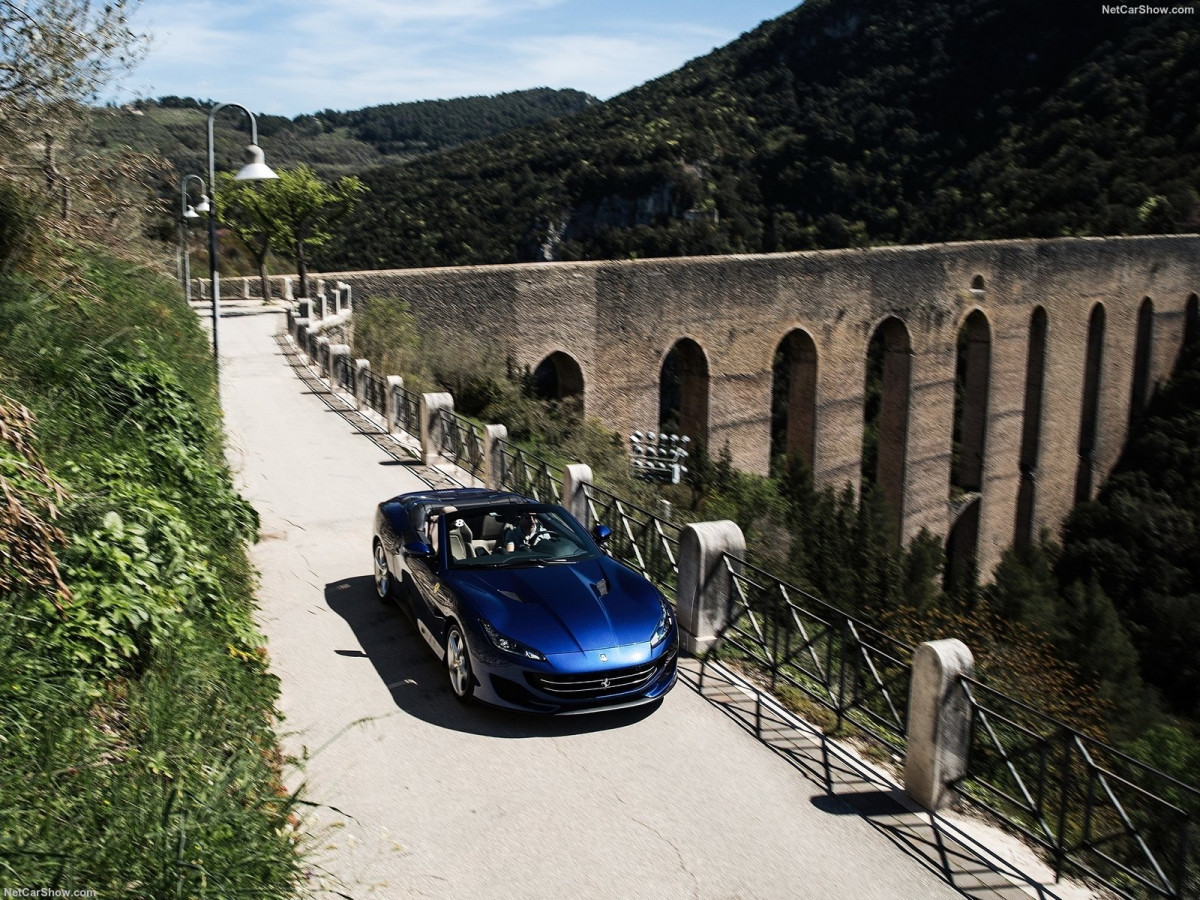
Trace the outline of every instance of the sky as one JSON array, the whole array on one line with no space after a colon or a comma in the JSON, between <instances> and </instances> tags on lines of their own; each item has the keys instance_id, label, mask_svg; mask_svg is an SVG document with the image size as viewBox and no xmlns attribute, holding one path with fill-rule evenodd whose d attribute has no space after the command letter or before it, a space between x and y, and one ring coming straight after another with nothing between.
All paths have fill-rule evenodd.
<instances>
[{"instance_id":1,"label":"sky","mask_svg":"<svg viewBox=\"0 0 1200 900\"><path fill-rule=\"evenodd\" d=\"M293 117L326 109L349 110L386 103L492 94L537 87L572 88L606 99L671 71L796 6L800 0L142 0L132 24L152 36L147 56L110 99L119 101L173 95L241 104L257 112Z\"/></svg>"}]
</instances>

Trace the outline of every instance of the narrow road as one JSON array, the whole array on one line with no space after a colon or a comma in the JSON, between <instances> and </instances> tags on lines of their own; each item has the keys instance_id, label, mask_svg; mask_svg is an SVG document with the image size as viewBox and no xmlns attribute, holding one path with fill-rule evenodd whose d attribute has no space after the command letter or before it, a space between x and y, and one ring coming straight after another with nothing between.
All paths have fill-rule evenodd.
<instances>
[{"instance_id":1,"label":"narrow road","mask_svg":"<svg viewBox=\"0 0 1200 900\"><path fill-rule=\"evenodd\" d=\"M819 737L787 731L765 745L745 729L736 690L723 697L700 695L691 672L658 708L549 720L462 706L450 696L444 671L400 611L376 602L371 583L370 530L373 505L390 495L424 487L412 472L359 433L297 377L273 336L283 325L282 314L258 308L231 309L222 327L222 389L232 464L244 492L262 516L261 540L252 556L261 573L261 624L268 637L273 671L281 678L286 749L304 762L306 797L315 803L313 886L320 896L478 898L844 898L1025 897L1023 892L929 826L926 818L904 811L887 789L851 770Z\"/></svg>"}]
</instances>

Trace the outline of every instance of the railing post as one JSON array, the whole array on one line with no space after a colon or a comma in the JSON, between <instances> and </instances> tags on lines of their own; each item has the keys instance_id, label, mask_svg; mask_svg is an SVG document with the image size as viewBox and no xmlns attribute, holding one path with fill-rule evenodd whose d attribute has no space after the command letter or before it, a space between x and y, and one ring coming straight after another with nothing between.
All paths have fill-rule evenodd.
<instances>
[{"instance_id":1,"label":"railing post","mask_svg":"<svg viewBox=\"0 0 1200 900\"><path fill-rule=\"evenodd\" d=\"M425 393L421 395L420 436L422 458L424 465L435 465L439 460L444 426L441 415L442 410L453 411L454 403L452 395L444 392L438 393Z\"/></svg>"},{"instance_id":2,"label":"railing post","mask_svg":"<svg viewBox=\"0 0 1200 900\"><path fill-rule=\"evenodd\" d=\"M308 334L310 323L310 319L296 316L293 320L293 337L298 348L307 356Z\"/></svg>"},{"instance_id":3,"label":"railing post","mask_svg":"<svg viewBox=\"0 0 1200 900\"><path fill-rule=\"evenodd\" d=\"M922 643L915 651L910 692L904 779L906 792L918 803L930 810L937 810L946 805L952 797L951 784L967 772L972 711L959 679L973 674L973 656L968 647L957 638Z\"/></svg>"},{"instance_id":4,"label":"railing post","mask_svg":"<svg viewBox=\"0 0 1200 900\"><path fill-rule=\"evenodd\" d=\"M370 373L370 365L369 360L360 358L354 360L354 386L355 402L357 410L362 410L366 404L365 400L367 377Z\"/></svg>"},{"instance_id":5,"label":"railing post","mask_svg":"<svg viewBox=\"0 0 1200 900\"><path fill-rule=\"evenodd\" d=\"M486 487L492 490L501 490L503 482L504 464L502 452L502 442L507 439L507 427L500 424L485 425L484 446L484 480Z\"/></svg>"},{"instance_id":6,"label":"railing post","mask_svg":"<svg viewBox=\"0 0 1200 900\"><path fill-rule=\"evenodd\" d=\"M572 515L583 524L585 528L590 528L592 524L589 520L589 514L587 498L585 487L593 483L593 474L590 466L583 464L570 464L565 467L563 476L562 489L563 504Z\"/></svg>"},{"instance_id":7,"label":"railing post","mask_svg":"<svg viewBox=\"0 0 1200 900\"><path fill-rule=\"evenodd\" d=\"M398 399L404 383L402 376L394 375L387 375L386 380L386 388L387 392L385 405L386 411L386 427L389 434L396 432L399 428Z\"/></svg>"},{"instance_id":8,"label":"railing post","mask_svg":"<svg viewBox=\"0 0 1200 900\"><path fill-rule=\"evenodd\" d=\"M692 655L701 656L715 641L719 633L729 621L734 593L732 579L725 563L725 553L743 560L745 553L745 537L734 521L719 521L688 524L681 531L678 564L679 568L676 609L684 650Z\"/></svg>"}]
</instances>

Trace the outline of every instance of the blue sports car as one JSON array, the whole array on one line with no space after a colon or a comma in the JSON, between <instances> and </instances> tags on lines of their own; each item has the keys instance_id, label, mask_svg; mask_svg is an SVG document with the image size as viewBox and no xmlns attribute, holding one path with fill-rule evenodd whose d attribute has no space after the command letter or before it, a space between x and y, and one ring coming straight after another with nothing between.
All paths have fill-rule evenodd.
<instances>
[{"instance_id":1,"label":"blue sports car","mask_svg":"<svg viewBox=\"0 0 1200 900\"><path fill-rule=\"evenodd\" d=\"M407 493L383 502L376 509L373 545L375 586L381 600L393 599L414 617L418 631L446 666L451 689L460 700L477 699L490 705L546 714L563 714L638 705L661 699L676 681L678 639L675 615L660 593L648 580L608 555L600 548L611 532L599 524L590 535L565 509L513 494L474 488Z\"/></svg>"}]
</instances>

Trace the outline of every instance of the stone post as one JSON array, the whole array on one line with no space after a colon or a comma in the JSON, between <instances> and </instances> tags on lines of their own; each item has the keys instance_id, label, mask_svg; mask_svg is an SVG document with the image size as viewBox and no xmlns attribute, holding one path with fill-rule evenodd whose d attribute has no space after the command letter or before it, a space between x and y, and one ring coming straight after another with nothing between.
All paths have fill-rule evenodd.
<instances>
[{"instance_id":1,"label":"stone post","mask_svg":"<svg viewBox=\"0 0 1200 900\"><path fill-rule=\"evenodd\" d=\"M454 405L452 394L442 392L440 393L425 393L421 395L420 435L422 460L425 465L434 465L439 462L443 431L441 416L441 410L453 411Z\"/></svg>"},{"instance_id":2,"label":"stone post","mask_svg":"<svg viewBox=\"0 0 1200 900\"><path fill-rule=\"evenodd\" d=\"M571 514L583 524L585 528L590 528L593 524L590 520L585 486L593 483L593 474L590 466L583 464L570 464L565 467L562 486L562 494L564 505Z\"/></svg>"},{"instance_id":3,"label":"stone post","mask_svg":"<svg viewBox=\"0 0 1200 900\"><path fill-rule=\"evenodd\" d=\"M966 773L971 727L971 709L960 683L960 676L973 674L973 657L968 647L957 638L921 643L914 657L909 706L904 780L907 793L918 803L931 811L946 806L952 796L949 783Z\"/></svg>"},{"instance_id":4,"label":"stone post","mask_svg":"<svg viewBox=\"0 0 1200 900\"><path fill-rule=\"evenodd\" d=\"M507 427L500 424L494 424L485 426L484 449L485 486L493 490L502 490L504 468L501 442L507 439Z\"/></svg>"},{"instance_id":5,"label":"stone post","mask_svg":"<svg viewBox=\"0 0 1200 900\"><path fill-rule=\"evenodd\" d=\"M392 400L403 387L403 377L396 375L387 375L386 380L387 399L386 406L386 427L389 434L393 434L400 428L398 420L397 404Z\"/></svg>"},{"instance_id":6,"label":"stone post","mask_svg":"<svg viewBox=\"0 0 1200 900\"><path fill-rule=\"evenodd\" d=\"M354 389L356 408L361 411L366 404L365 400L367 379L365 376L370 374L370 365L369 360L360 358L354 360Z\"/></svg>"},{"instance_id":7,"label":"stone post","mask_svg":"<svg viewBox=\"0 0 1200 900\"><path fill-rule=\"evenodd\" d=\"M676 607L683 649L693 655L701 655L708 650L730 618L733 594L732 578L723 559L726 553L743 560L745 556L745 538L740 528L732 520L688 524L680 535L678 584Z\"/></svg>"}]
</instances>

